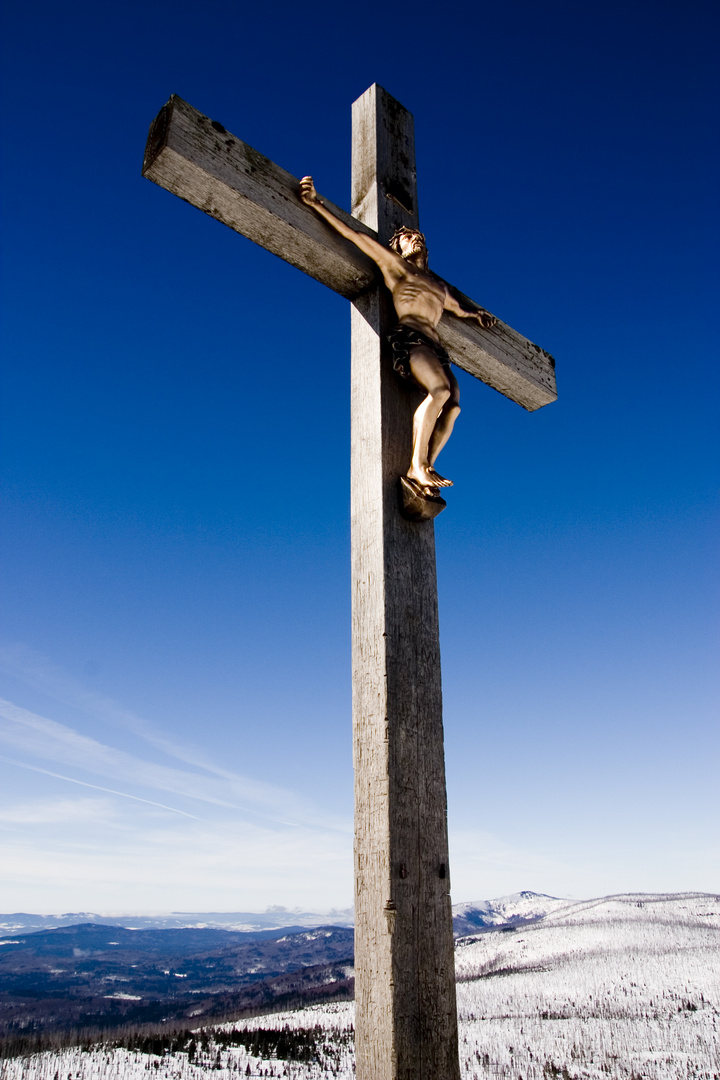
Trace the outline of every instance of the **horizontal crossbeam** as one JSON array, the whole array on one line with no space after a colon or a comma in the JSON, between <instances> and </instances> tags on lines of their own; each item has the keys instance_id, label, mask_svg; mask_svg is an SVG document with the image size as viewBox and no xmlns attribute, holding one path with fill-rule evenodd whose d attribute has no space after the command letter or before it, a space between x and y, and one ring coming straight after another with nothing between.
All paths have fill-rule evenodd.
<instances>
[{"instance_id":1,"label":"horizontal crossbeam","mask_svg":"<svg viewBox=\"0 0 720 1080\"><path fill-rule=\"evenodd\" d=\"M156 117L150 129L143 166L143 175L349 299L355 299L377 282L375 265L351 243L340 236L298 197L299 180L226 131L221 124L207 117L174 94ZM556 400L554 361L549 354L500 321L489 331L445 313L437 330L454 363L530 411ZM346 212L323 199L330 210L355 230L375 236L373 231ZM479 307L449 286L467 309Z\"/></svg>"}]
</instances>

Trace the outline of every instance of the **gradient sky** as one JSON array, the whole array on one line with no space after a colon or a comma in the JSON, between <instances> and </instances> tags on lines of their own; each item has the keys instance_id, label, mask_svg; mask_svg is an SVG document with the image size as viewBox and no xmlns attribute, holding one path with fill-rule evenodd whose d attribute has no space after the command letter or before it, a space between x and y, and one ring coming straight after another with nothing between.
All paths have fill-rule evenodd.
<instances>
[{"instance_id":1,"label":"gradient sky","mask_svg":"<svg viewBox=\"0 0 720 1080\"><path fill-rule=\"evenodd\" d=\"M147 126L173 91L298 177L311 171L322 194L349 207L351 102L376 80L415 115L421 218L436 271L557 357L559 401L531 415L462 372L463 412L441 467L455 482L437 529L453 899L462 902L527 889L576 898L625 891L720 890L717 644L717 12L709 2L627 2L329 6L145 0L105 4L10 1L4 26L4 518L0 815L5 849L0 911L259 910L272 903L318 910L352 904L352 801L349 606L349 305L327 289L140 177Z\"/></svg>"}]
</instances>

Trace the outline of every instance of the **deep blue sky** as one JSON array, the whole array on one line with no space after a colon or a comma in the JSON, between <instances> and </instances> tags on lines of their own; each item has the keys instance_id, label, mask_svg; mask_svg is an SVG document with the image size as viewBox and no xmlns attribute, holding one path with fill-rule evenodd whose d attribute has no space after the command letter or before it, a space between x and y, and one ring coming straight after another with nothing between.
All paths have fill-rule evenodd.
<instances>
[{"instance_id":1,"label":"deep blue sky","mask_svg":"<svg viewBox=\"0 0 720 1080\"><path fill-rule=\"evenodd\" d=\"M435 270L557 357L559 401L531 415L461 372L464 410L441 466L456 482L437 530L454 900L480 898L524 888L575 897L629 890L718 889L717 586L717 16L710 3L530 3L341 7L210 3L8 4L4 30L4 443L2 818L8 845L0 910L239 910L277 903L325 908L352 902L349 621L349 314L347 302L140 177L147 126L172 91L299 177L310 171L323 195L349 206L350 103L377 80L415 115L421 217Z\"/></svg>"}]
</instances>

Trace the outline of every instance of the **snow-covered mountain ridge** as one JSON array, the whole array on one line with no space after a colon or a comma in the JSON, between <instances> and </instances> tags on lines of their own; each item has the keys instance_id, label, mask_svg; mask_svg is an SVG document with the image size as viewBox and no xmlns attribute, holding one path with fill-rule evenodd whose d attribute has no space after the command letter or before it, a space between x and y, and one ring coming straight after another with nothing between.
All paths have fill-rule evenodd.
<instances>
[{"instance_id":1,"label":"snow-covered mountain ridge","mask_svg":"<svg viewBox=\"0 0 720 1080\"><path fill-rule=\"evenodd\" d=\"M528 891L523 891L491 900L467 902L453 905L453 922L456 935L468 935L487 928L517 925L536 921L543 918L552 912L567 906L573 901L553 897Z\"/></svg>"}]
</instances>

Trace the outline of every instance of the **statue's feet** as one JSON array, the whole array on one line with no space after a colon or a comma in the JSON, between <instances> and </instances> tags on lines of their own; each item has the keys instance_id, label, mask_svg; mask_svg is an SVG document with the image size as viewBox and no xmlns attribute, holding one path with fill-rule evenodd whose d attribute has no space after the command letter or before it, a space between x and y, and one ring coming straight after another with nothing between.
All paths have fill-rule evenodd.
<instances>
[{"instance_id":1,"label":"statue's feet","mask_svg":"<svg viewBox=\"0 0 720 1080\"><path fill-rule=\"evenodd\" d=\"M406 475L408 480L412 482L420 493L429 496L434 496L439 495L440 487L426 470L416 470L410 469Z\"/></svg>"},{"instance_id":2,"label":"statue's feet","mask_svg":"<svg viewBox=\"0 0 720 1080\"><path fill-rule=\"evenodd\" d=\"M427 470L436 486L441 487L446 487L453 486L453 481L443 477L435 470L433 466L429 466Z\"/></svg>"},{"instance_id":3,"label":"statue's feet","mask_svg":"<svg viewBox=\"0 0 720 1080\"><path fill-rule=\"evenodd\" d=\"M413 466L408 470L407 477L412 480L424 491L429 495L434 495L438 494L440 488L445 487L452 486L453 482L441 476L437 473L433 467L429 466Z\"/></svg>"}]
</instances>

